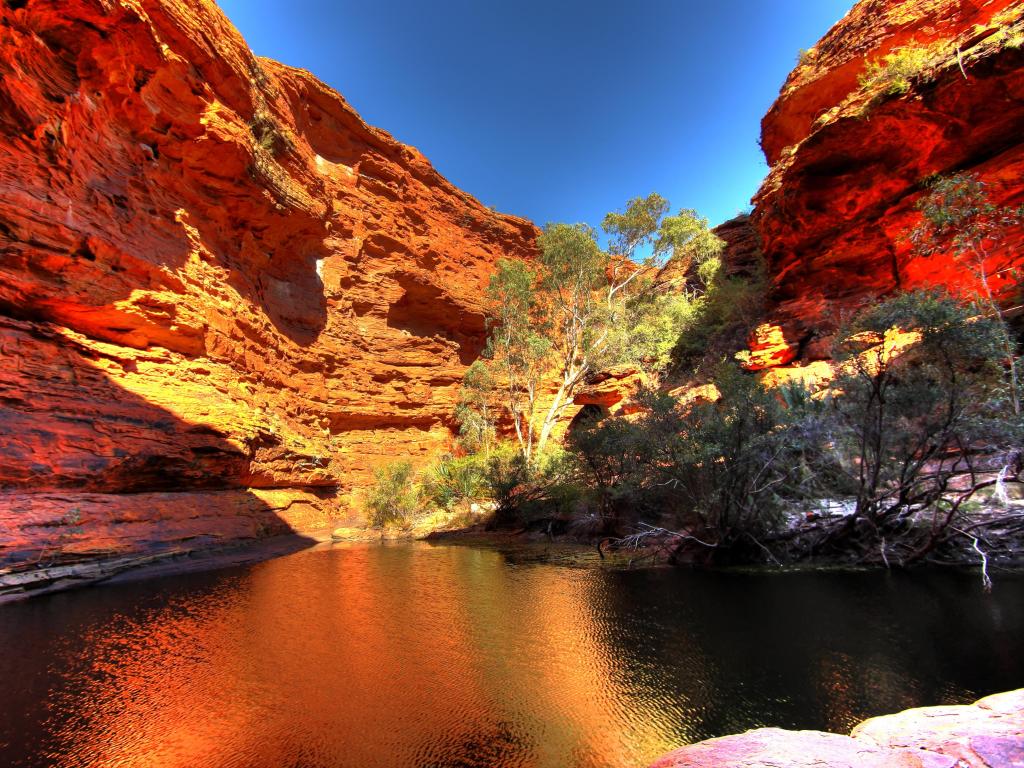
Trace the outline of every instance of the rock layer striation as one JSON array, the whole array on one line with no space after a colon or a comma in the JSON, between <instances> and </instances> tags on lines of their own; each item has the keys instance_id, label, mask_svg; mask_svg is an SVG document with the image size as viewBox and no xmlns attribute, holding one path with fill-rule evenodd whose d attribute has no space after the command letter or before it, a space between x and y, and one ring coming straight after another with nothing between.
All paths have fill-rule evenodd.
<instances>
[{"instance_id":1,"label":"rock layer striation","mask_svg":"<svg viewBox=\"0 0 1024 768\"><path fill-rule=\"evenodd\" d=\"M973 173L985 183L994 204L1016 207L1024 201L1024 6L1013 0L861 0L812 50L805 52L762 124L762 145L772 170L756 197L752 219L761 236L771 284L771 318L751 341L753 370L828 357L828 338L844 315L874 298L902 289L938 286L970 296L982 290L973 265L948 253L921 257L907 237L921 219L915 207L933 174ZM1024 264L1024 226L1008 226L1002 241L994 246L988 269L993 287L1007 305L1017 304L1017 273ZM926 62L910 74L904 94L884 78L863 82L868 65L900 51L926 51Z\"/></svg>"},{"instance_id":2,"label":"rock layer striation","mask_svg":"<svg viewBox=\"0 0 1024 768\"><path fill-rule=\"evenodd\" d=\"M537 230L525 220L495 213L445 180L418 151L365 124L343 98L308 73L254 55L214 3L179 0L33 0L0 4L0 446L0 565L24 565L322 527L347 516L344 494L368 480L375 466L397 456L424 457L446 443L457 385L484 343L483 288L498 257L533 255Z\"/></svg>"}]
</instances>

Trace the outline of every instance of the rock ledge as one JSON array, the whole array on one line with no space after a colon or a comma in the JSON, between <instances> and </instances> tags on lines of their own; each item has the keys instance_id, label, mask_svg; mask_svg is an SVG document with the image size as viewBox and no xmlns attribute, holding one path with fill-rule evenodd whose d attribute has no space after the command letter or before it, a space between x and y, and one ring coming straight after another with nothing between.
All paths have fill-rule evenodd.
<instances>
[{"instance_id":1,"label":"rock ledge","mask_svg":"<svg viewBox=\"0 0 1024 768\"><path fill-rule=\"evenodd\" d=\"M917 708L864 721L847 736L816 731L791 731L775 728L755 729L742 734L712 739L684 747L657 760L650 768L811 768L875 768L1024 768L1024 689L987 696L971 705Z\"/></svg>"}]
</instances>

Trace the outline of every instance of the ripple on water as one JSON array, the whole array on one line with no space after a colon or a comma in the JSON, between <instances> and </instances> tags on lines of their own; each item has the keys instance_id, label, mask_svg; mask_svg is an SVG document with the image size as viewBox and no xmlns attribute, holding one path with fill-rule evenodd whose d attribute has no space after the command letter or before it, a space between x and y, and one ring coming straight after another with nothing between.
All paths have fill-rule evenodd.
<instances>
[{"instance_id":1,"label":"ripple on water","mask_svg":"<svg viewBox=\"0 0 1024 768\"><path fill-rule=\"evenodd\" d=\"M975 579L954 574L700 574L668 570L618 571L559 567L517 556L514 563L495 549L407 544L316 550L216 573L182 575L52 596L0 608L0 764L15 766L141 766L231 768L347 766L509 768L640 766L681 743L762 725L845 730L863 717L918 705L965 700L1024 683L1024 580L1005 579L991 596L982 595Z\"/></svg>"}]
</instances>

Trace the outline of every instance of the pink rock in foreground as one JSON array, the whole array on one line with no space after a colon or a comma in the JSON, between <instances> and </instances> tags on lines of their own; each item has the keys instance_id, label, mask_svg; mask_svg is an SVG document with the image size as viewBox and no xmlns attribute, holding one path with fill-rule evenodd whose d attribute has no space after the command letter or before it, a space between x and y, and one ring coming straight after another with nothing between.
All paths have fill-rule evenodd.
<instances>
[{"instance_id":1,"label":"pink rock in foreground","mask_svg":"<svg viewBox=\"0 0 1024 768\"><path fill-rule=\"evenodd\" d=\"M972 705L927 707L869 719L856 727L849 736L813 731L790 731L774 728L757 729L742 734L713 739L683 747L659 759L649 768L875 768L911 768L1024 768L1024 689L985 697Z\"/></svg>"},{"instance_id":2,"label":"pink rock in foreground","mask_svg":"<svg viewBox=\"0 0 1024 768\"><path fill-rule=\"evenodd\" d=\"M846 736L814 731L790 731L773 728L764 728L736 735L709 740L682 748L656 761L650 768L906 768L955 768L956 759L924 751L900 750L873 746Z\"/></svg>"}]
</instances>

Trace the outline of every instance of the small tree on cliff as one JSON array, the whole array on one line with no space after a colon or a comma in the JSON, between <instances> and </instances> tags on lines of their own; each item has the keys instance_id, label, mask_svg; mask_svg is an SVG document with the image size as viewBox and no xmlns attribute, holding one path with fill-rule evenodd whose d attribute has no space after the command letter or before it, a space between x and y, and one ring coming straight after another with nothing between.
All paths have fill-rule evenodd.
<instances>
[{"instance_id":1,"label":"small tree on cliff","mask_svg":"<svg viewBox=\"0 0 1024 768\"><path fill-rule=\"evenodd\" d=\"M529 461L547 444L554 428L587 377L615 358L631 340L622 330L627 309L662 287L655 278L660 268L687 249L699 261L720 250L723 243L708 229L707 222L690 209L668 217L669 203L658 194L630 200L624 211L607 214L602 227L610 238L611 252L600 249L595 230L584 224L547 224L539 240L540 254L537 274L520 261L501 260L487 292L491 332L486 352L502 395L500 403L511 419L524 457ZM538 412L539 388L543 375L552 378L558 386L542 414Z\"/></svg>"},{"instance_id":2,"label":"small tree on cliff","mask_svg":"<svg viewBox=\"0 0 1024 768\"><path fill-rule=\"evenodd\" d=\"M991 285L991 278L1007 270L993 265L991 248L1000 242L1009 227L1020 224L1022 211L994 205L990 200L984 184L975 175L959 174L947 177L939 177L932 182L930 193L918 202L917 207L922 214L922 222L911 232L911 240L919 253L926 256L950 252L957 258L966 258L981 287L977 299L987 314L997 318L1004 362L1010 373L1012 406L1015 414L1021 413L1017 364L1017 348L1006 323L1004 314Z\"/></svg>"},{"instance_id":3,"label":"small tree on cliff","mask_svg":"<svg viewBox=\"0 0 1024 768\"><path fill-rule=\"evenodd\" d=\"M471 453L482 453L487 457L493 444L496 432L494 399L496 383L490 369L483 361L477 360L466 371L455 411L455 418L460 426L460 437L464 448Z\"/></svg>"},{"instance_id":4,"label":"small tree on cliff","mask_svg":"<svg viewBox=\"0 0 1024 768\"><path fill-rule=\"evenodd\" d=\"M486 299L491 331L485 352L498 383L495 388L499 402L511 420L524 458L531 461L536 443L535 425L541 379L547 367L551 344L544 332L547 327L546 311L537 296L537 275L521 261L501 259L487 288ZM491 395L483 390L484 377L472 377L463 384L476 392L472 397L484 402Z\"/></svg>"}]
</instances>

